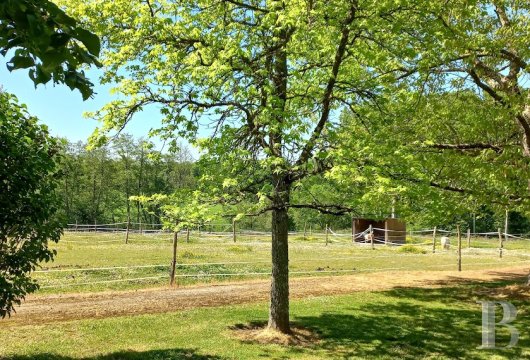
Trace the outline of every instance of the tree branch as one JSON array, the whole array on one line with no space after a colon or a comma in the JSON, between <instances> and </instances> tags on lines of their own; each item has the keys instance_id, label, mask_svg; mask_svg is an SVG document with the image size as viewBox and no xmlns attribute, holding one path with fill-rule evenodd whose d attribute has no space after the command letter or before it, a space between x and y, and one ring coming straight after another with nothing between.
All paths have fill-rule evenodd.
<instances>
[{"instance_id":1,"label":"tree branch","mask_svg":"<svg viewBox=\"0 0 530 360\"><path fill-rule=\"evenodd\" d=\"M496 145L485 143L479 143L457 144L446 144L443 143L439 144L427 145L428 147L438 149L464 150L478 150L489 149L494 151L499 154L503 152L503 148Z\"/></svg>"},{"instance_id":2,"label":"tree branch","mask_svg":"<svg viewBox=\"0 0 530 360\"><path fill-rule=\"evenodd\" d=\"M320 136L329 118L331 107L332 94L336 83L338 74L340 69L349 40L350 32L350 26L356 18L357 8L357 1L353 0L350 9L349 14L343 25L340 42L336 52L330 78L329 79L322 100L322 113L319 121L313 131L310 137L302 151L300 156L295 165L300 165L306 162L313 152L316 141Z\"/></svg>"},{"instance_id":3,"label":"tree branch","mask_svg":"<svg viewBox=\"0 0 530 360\"><path fill-rule=\"evenodd\" d=\"M317 204L314 203L310 204L292 204L288 207L295 208L303 208L316 210L322 213L327 214L334 215L338 216L348 214L353 214L358 215L358 212L352 208L340 205L330 204Z\"/></svg>"},{"instance_id":4,"label":"tree branch","mask_svg":"<svg viewBox=\"0 0 530 360\"><path fill-rule=\"evenodd\" d=\"M266 9L262 8L246 3L234 0L224 0L224 1L248 10L250 10L264 13L268 13L269 11Z\"/></svg>"},{"instance_id":5,"label":"tree branch","mask_svg":"<svg viewBox=\"0 0 530 360\"><path fill-rule=\"evenodd\" d=\"M470 69L469 68L468 73L471 77L477 86L483 90L488 94L496 101L502 105L506 104L505 100L492 88L483 82L482 82L480 78L474 69Z\"/></svg>"}]
</instances>

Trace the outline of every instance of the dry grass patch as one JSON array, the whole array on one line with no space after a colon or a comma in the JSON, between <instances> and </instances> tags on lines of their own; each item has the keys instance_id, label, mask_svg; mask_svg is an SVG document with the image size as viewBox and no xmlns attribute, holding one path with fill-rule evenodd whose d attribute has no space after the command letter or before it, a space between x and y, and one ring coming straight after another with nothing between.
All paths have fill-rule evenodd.
<instances>
[{"instance_id":1,"label":"dry grass patch","mask_svg":"<svg viewBox=\"0 0 530 360\"><path fill-rule=\"evenodd\" d=\"M500 300L513 300L530 301L530 287L525 284L514 284L501 287L491 288L484 288L476 290L475 292L477 295L491 297Z\"/></svg>"},{"instance_id":2,"label":"dry grass patch","mask_svg":"<svg viewBox=\"0 0 530 360\"><path fill-rule=\"evenodd\" d=\"M266 323L260 323L241 324L237 324L231 327L233 336L243 342L247 343L267 345L268 344L275 344L284 346L312 347L321 343L321 340L315 332L309 329L294 325L291 325L291 334L286 334L267 328Z\"/></svg>"}]
</instances>

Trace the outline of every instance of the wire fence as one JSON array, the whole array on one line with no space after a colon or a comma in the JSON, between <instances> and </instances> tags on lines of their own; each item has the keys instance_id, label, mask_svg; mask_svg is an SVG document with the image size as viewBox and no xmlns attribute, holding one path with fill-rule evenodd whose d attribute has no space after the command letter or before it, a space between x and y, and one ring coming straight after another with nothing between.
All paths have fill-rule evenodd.
<instances>
[{"instance_id":1,"label":"wire fence","mask_svg":"<svg viewBox=\"0 0 530 360\"><path fill-rule=\"evenodd\" d=\"M496 232L459 234L472 240L463 245L467 239L461 240L459 248L444 249L439 242L442 236L453 238L458 233L451 230L430 229L410 231L406 232L406 242L391 242L383 236L374 236L374 231L385 234L386 229L372 228L353 234L328 228L323 232L309 234L300 232L290 232L291 237L311 238L311 241L295 241L295 249L305 249L319 251L319 257L296 258L290 262L292 276L357 273L380 271L424 270L456 270L462 268L462 257L465 270L480 267L520 264L530 265L530 248L522 249L503 249L503 242L530 240L521 236ZM52 268L35 271L36 276L44 280L42 289L81 287L91 288L107 284L160 284L170 280L171 262L153 264L136 264L116 266ZM177 271L173 278L194 281L207 281L225 278L258 278L270 276L270 258L260 257L247 261L176 262ZM104 247L113 243L123 243L122 235L99 230L96 226L90 235L85 231L69 231L70 239L80 236L83 240L61 240L61 243L72 244L86 243ZM212 232L195 230L189 233L201 241L196 244L210 244L212 240L216 240L215 245L233 246L233 232ZM270 232L241 230L238 236L249 235L247 241L240 243L249 246L260 245L263 250L270 250ZM167 244L172 238L171 234L153 231L134 235L133 243ZM328 249L351 247L366 251L362 255L356 254L344 256L327 256L322 251L329 244ZM403 253L401 247L407 245L420 249L420 253ZM370 252L374 247L381 249L388 249L392 253L380 254ZM315 265L324 261L330 265L326 266ZM437 247L430 250L433 242ZM179 232L187 235L187 230ZM107 227L114 224L102 224ZM260 240L251 240L256 237ZM434 260L438 263L429 263Z\"/></svg>"},{"instance_id":2,"label":"wire fence","mask_svg":"<svg viewBox=\"0 0 530 360\"><path fill-rule=\"evenodd\" d=\"M394 271L411 271L410 267L403 266L399 267L377 267L358 269L337 269L325 270L327 269L290 271L290 275L307 275L340 274L350 273L350 274L371 272ZM63 288L67 287L84 286L119 283L128 283L139 282L149 280L169 280L168 275L158 275L145 277L118 279L106 280L71 283L58 283L41 286L42 289ZM271 271L267 271L259 272L251 271L249 272L236 272L214 273L205 273L177 274L173 276L176 278L192 278L196 279L203 278L232 277L238 277L242 278L247 277L271 276ZM446 269L450 267L455 267L454 263L448 264L424 265L423 269ZM474 263L466 265L468 268L481 267L500 264L497 262L487 262L485 263ZM525 260L511 261L509 265L522 264L530 265L530 259ZM91 270L96 271L98 269L85 269L85 271Z\"/></svg>"},{"instance_id":3,"label":"wire fence","mask_svg":"<svg viewBox=\"0 0 530 360\"><path fill-rule=\"evenodd\" d=\"M96 224L85 224L69 223L65 229L66 233L94 233L109 234L125 232L135 233L139 233L143 235L156 234L173 233L172 230L164 228L164 224L134 222L130 222L127 228L127 222L115 222L117 223ZM195 236L199 235L225 237L233 237L234 234L249 237L253 236L258 237L271 236L271 231L261 231L250 229L234 229L232 224L205 224L182 230L178 234L183 234L189 232ZM334 231L330 228L325 229L305 231L289 231L289 235L296 236L328 236L344 238L355 240L363 241L371 229L366 229L360 232L352 233L348 231ZM381 233L388 233L402 237L426 236L435 233L439 235L452 236L458 235L456 230L436 229L404 230L392 230L374 227L373 226L372 231ZM482 237L497 237L499 234L507 238L526 240L530 240L530 234L513 234L496 231L490 232L472 232L462 233L461 236ZM214 230L219 228L223 230Z\"/></svg>"},{"instance_id":4,"label":"wire fence","mask_svg":"<svg viewBox=\"0 0 530 360\"><path fill-rule=\"evenodd\" d=\"M322 251L323 247L328 245L366 249L385 248L398 250L404 246L420 248L420 253L405 253L397 251L387 254L367 253L362 255L298 258L290 262L290 266L295 268L289 272L294 276L328 274L336 274L427 269L448 269L461 270L463 264L465 268L519 264L530 264L530 254L524 249L505 249L504 244L513 241L530 241L528 234L507 234L500 231L475 233L441 229L427 229L408 231L391 230L371 227L356 233L346 230L334 230L328 227L322 231L294 231L288 233L292 238L306 241L296 241L295 249L305 249ZM46 289L128 283L160 282L164 280L169 280L172 263L147 264L135 264L115 266L55 268L36 270L35 274L42 277L51 276L41 288ZM132 233L131 243L163 244L172 241L172 232L163 228L163 224L149 224L120 222L105 224L68 224L66 231L69 235L68 240L61 240L60 243L73 244L94 244L98 246L113 245L125 246L122 233ZM175 278L189 279L242 278L270 276L270 258L258 258L247 261L178 262L174 265L181 270L174 275ZM181 230L177 235L211 244L232 246L236 240L247 246L259 246L269 252L271 232L245 229L235 229L233 225L211 224L206 226ZM303 268L324 260L329 263L341 263L343 268ZM360 261L379 261L387 266L359 266ZM406 266L388 266L397 260L406 262ZM458 245L446 246L449 239L454 240L460 238ZM120 276L120 278L91 279L90 276L99 277ZM429 264L431 259L443 260L443 263ZM395 241L396 233L401 240ZM446 238L445 244L441 240L442 236ZM487 260L497 258L495 263ZM426 262L424 256L430 256Z\"/></svg>"}]
</instances>

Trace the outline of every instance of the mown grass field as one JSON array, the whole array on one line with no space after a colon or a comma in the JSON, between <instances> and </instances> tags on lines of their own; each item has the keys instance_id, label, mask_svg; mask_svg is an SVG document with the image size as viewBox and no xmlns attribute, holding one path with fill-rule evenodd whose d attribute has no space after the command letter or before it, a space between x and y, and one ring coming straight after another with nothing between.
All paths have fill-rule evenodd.
<instances>
[{"instance_id":1,"label":"mown grass field","mask_svg":"<svg viewBox=\"0 0 530 360\"><path fill-rule=\"evenodd\" d=\"M56 261L44 264L42 270L34 275L42 285L41 294L54 293L130 289L163 286L168 285L172 248L172 234L143 235L131 234L127 245L122 233L71 233L65 234L59 244L53 246L57 253ZM308 276L349 274L359 272L413 270L455 270L457 265L456 240L452 238L451 250L441 250L438 240L436 253L432 254L432 241L430 235L408 238L409 245L403 247L378 244L373 251L370 244L352 244L349 234L330 235L327 246L324 234L313 234L305 238L298 234L290 237L290 266L291 276ZM270 241L268 235L238 235L236 244L230 235L219 236L202 232L200 237L194 232L187 243L183 234L179 236L178 251L177 280L179 285L226 282L236 280L258 278L268 278L270 271ZM504 246L503 259L499 258L498 239L473 238L469 249L463 240L462 264L464 269L496 268L513 264L530 264L530 240L508 240Z\"/></svg>"},{"instance_id":2,"label":"mown grass field","mask_svg":"<svg viewBox=\"0 0 530 360\"><path fill-rule=\"evenodd\" d=\"M295 325L311 330L318 335L318 339L308 344L287 346L275 344L260 344L243 341L234 334L233 329L243 325L264 323L267 318L267 303L197 309L172 313L109 318L96 320L90 319L42 325L24 325L0 329L0 358L12 360L59 360L82 359L88 360L215 359L470 359L530 359L530 308L528 304L530 293L521 287L505 286L523 279L514 279L488 283L460 285L450 284L442 288L401 288L380 292L361 292L343 296L325 296L293 301L291 308L292 320ZM516 347L509 349L485 350L477 349L481 340L481 308L476 300L508 299L518 308L519 314L514 324L520 331L520 340ZM497 346L505 346L508 340L508 332L499 327L497 334Z\"/></svg>"}]
</instances>

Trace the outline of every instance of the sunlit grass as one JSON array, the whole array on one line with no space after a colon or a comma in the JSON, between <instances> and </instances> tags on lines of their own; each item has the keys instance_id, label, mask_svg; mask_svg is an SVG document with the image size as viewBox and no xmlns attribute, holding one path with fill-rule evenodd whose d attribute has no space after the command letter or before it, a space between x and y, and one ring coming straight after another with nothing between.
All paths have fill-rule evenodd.
<instances>
[{"instance_id":1,"label":"sunlit grass","mask_svg":"<svg viewBox=\"0 0 530 360\"><path fill-rule=\"evenodd\" d=\"M381 292L361 292L345 296L329 296L291 301L291 318L295 325L312 330L321 340L306 346L287 346L250 343L239 340L230 329L239 324L264 324L267 318L267 303L262 303L214 308L206 308L154 315L143 315L36 325L14 325L0 332L0 358L15 360L67 360L74 359L97 360L212 359L451 359L524 359L530 357L529 327L530 323L528 301L518 297L502 297L516 305L520 315L513 324L520 330L521 335L517 346L511 349L481 350L477 348L481 343L481 307L475 301L491 297L491 293L504 293L504 285L521 279L487 284L453 285L433 289L403 288ZM509 337L506 329L499 327L497 334L497 346L506 346ZM499 320L502 312L498 311Z\"/></svg>"},{"instance_id":2,"label":"sunlit grass","mask_svg":"<svg viewBox=\"0 0 530 360\"><path fill-rule=\"evenodd\" d=\"M172 234L130 234L128 244L124 244L125 238L123 233L74 233L66 233L58 244L52 247L58 251L54 262L43 264L43 271L33 274L42 286L40 293L70 292L131 289L167 285L169 281L169 271L172 253ZM376 244L374 251L369 244L352 244L350 235L329 236L327 246L324 234L312 234L306 237L295 235L290 237L290 270L293 276L313 276L375 271L422 270L456 270L456 243L453 237L451 250L442 250L438 243L436 253L432 254L432 241L430 236L414 236L414 251L406 251L401 247ZM177 277L179 285L215 283L245 279L268 278L270 273L270 237L266 235L257 235L238 234L236 244L230 235L217 236L203 232L200 237L194 232L187 243L185 235L179 235ZM474 269L503 267L513 264L530 263L530 240L510 240L504 244L503 259L499 258L498 239L472 239L471 248L467 248L467 242L463 241L463 269ZM93 272L93 268L103 268Z\"/></svg>"}]
</instances>

